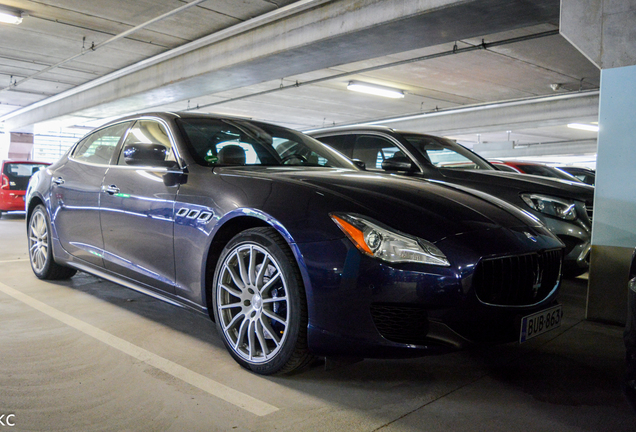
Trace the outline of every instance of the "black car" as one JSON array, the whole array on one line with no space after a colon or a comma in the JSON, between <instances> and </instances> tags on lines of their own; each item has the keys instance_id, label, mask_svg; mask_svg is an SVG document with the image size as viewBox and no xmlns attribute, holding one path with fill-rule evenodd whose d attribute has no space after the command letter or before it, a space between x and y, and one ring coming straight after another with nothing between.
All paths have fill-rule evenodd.
<instances>
[{"instance_id":1,"label":"black car","mask_svg":"<svg viewBox=\"0 0 636 432\"><path fill-rule=\"evenodd\" d=\"M589 254L591 246L591 228L594 188L581 183L503 172L496 169L487 161L464 147L448 139L429 135L401 131L379 126L351 126L313 131L309 134L363 164L370 171L397 172L408 176L442 181L485 192L520 207L540 219L565 244L564 275L575 276L585 272L589 266Z\"/></svg>"},{"instance_id":2,"label":"black car","mask_svg":"<svg viewBox=\"0 0 636 432\"><path fill-rule=\"evenodd\" d=\"M477 192L463 191L459 187L362 171L341 154L304 134L273 125L240 119L191 114L155 113L123 118L99 128L75 144L64 157L32 178L27 193L27 224L31 265L36 276L43 279L69 278L79 269L165 301L211 315L230 354L242 365L261 374L287 372L301 367L317 356L395 357L439 353L477 342L522 341L557 326L562 315L556 301L562 262L562 244L539 221L514 207Z\"/></svg>"},{"instance_id":3,"label":"black car","mask_svg":"<svg viewBox=\"0 0 636 432\"><path fill-rule=\"evenodd\" d=\"M576 178L580 181L589 185L594 186L595 184L595 170L583 167L567 166L559 166L558 168L566 172Z\"/></svg>"}]
</instances>

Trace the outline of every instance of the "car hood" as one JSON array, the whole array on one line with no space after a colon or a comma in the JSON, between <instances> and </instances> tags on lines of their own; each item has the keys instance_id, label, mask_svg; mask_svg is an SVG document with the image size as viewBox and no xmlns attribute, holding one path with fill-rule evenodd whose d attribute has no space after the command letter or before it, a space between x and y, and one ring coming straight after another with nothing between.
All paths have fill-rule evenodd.
<instances>
[{"instance_id":1,"label":"car hood","mask_svg":"<svg viewBox=\"0 0 636 432\"><path fill-rule=\"evenodd\" d=\"M261 178L288 190L292 186L313 189L317 194L313 204L314 212L321 214L336 212L356 213L374 219L403 232L418 236L433 242L472 231L504 228L527 232L533 226L533 234L543 234L547 232L534 217L511 205L479 192L472 193L468 190L439 182L431 182L416 178L339 169L270 167L242 167L214 170L220 175L230 175L235 178L243 175L252 179ZM290 212L295 203L289 202Z\"/></svg>"},{"instance_id":2,"label":"car hood","mask_svg":"<svg viewBox=\"0 0 636 432\"><path fill-rule=\"evenodd\" d=\"M564 198L576 199L585 202L590 205L592 204L594 192L594 187L581 183L570 182L570 181L532 175L512 173L492 170L462 170L440 169L440 172L444 179L450 182L460 184L478 189L486 188L492 192L493 186L510 189L515 189L520 193L541 193Z\"/></svg>"}]
</instances>

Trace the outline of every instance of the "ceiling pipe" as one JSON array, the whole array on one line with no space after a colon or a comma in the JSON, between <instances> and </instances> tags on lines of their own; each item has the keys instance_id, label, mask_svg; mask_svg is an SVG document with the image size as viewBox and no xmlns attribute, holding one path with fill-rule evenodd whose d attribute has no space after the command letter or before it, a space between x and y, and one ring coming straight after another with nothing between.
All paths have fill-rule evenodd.
<instances>
[{"instance_id":1,"label":"ceiling pipe","mask_svg":"<svg viewBox=\"0 0 636 432\"><path fill-rule=\"evenodd\" d=\"M195 0L180 7L143 23L137 26L116 35L107 40L96 45L93 44L90 48L84 49L79 53L62 61L48 67L31 75L13 83L6 87L0 89L0 92L9 90L47 72L86 54L97 50L103 47L140 30L150 25L181 12L207 0Z\"/></svg>"}]
</instances>

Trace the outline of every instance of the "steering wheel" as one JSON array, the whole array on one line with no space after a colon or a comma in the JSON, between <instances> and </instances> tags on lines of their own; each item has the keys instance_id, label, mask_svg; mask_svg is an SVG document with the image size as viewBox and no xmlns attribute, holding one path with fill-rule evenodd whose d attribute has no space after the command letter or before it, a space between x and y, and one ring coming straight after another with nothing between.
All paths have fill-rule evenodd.
<instances>
[{"instance_id":1,"label":"steering wheel","mask_svg":"<svg viewBox=\"0 0 636 432\"><path fill-rule=\"evenodd\" d=\"M299 154L291 154L286 156L281 159L281 164L285 164L293 159L297 159L303 162L303 164L308 162L308 160L306 156Z\"/></svg>"}]
</instances>

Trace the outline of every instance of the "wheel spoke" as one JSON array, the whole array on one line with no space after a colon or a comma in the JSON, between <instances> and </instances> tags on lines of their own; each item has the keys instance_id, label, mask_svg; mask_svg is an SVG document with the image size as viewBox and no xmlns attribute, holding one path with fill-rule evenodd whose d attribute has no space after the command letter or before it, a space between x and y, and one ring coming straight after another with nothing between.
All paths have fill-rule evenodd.
<instances>
[{"instance_id":1,"label":"wheel spoke","mask_svg":"<svg viewBox=\"0 0 636 432\"><path fill-rule=\"evenodd\" d=\"M287 325L285 320L274 313L269 311L265 309L262 309L262 313L268 317L277 321L282 324L286 326Z\"/></svg>"},{"instance_id":2,"label":"wheel spoke","mask_svg":"<svg viewBox=\"0 0 636 432\"><path fill-rule=\"evenodd\" d=\"M274 329L273 331L273 329L267 321L262 319L262 317L261 316L260 321L260 322L262 326L270 335L278 348L279 344L280 346L280 339L278 335Z\"/></svg>"},{"instance_id":3,"label":"wheel spoke","mask_svg":"<svg viewBox=\"0 0 636 432\"><path fill-rule=\"evenodd\" d=\"M264 299L261 301L265 304L266 303L270 303L282 301L287 301L287 297L273 297L271 298Z\"/></svg>"},{"instance_id":4,"label":"wheel spoke","mask_svg":"<svg viewBox=\"0 0 636 432\"><path fill-rule=\"evenodd\" d=\"M249 285L249 279L243 258L240 253L241 252L237 252L236 254L239 270L239 274L241 279L243 283L243 287L245 287L248 283Z\"/></svg>"},{"instance_id":5,"label":"wheel spoke","mask_svg":"<svg viewBox=\"0 0 636 432\"><path fill-rule=\"evenodd\" d=\"M259 318L259 320L254 322L254 326L256 335L260 345L261 345L262 351L264 356L266 357L268 356L270 352L267 346L263 332L262 327L258 325L262 322Z\"/></svg>"},{"instance_id":6,"label":"wheel spoke","mask_svg":"<svg viewBox=\"0 0 636 432\"><path fill-rule=\"evenodd\" d=\"M228 265L224 266L230 274L231 278L234 283L241 291L245 289L245 285L238 275L236 273L234 269Z\"/></svg>"},{"instance_id":7,"label":"wheel spoke","mask_svg":"<svg viewBox=\"0 0 636 432\"><path fill-rule=\"evenodd\" d=\"M242 312L240 312L236 314L232 319L223 329L226 331L235 325L238 320L245 317L245 314Z\"/></svg>"},{"instance_id":8,"label":"wheel spoke","mask_svg":"<svg viewBox=\"0 0 636 432\"><path fill-rule=\"evenodd\" d=\"M34 242L30 248L31 252L32 251L38 248L39 246L40 245L36 242Z\"/></svg>"},{"instance_id":9,"label":"wheel spoke","mask_svg":"<svg viewBox=\"0 0 636 432\"><path fill-rule=\"evenodd\" d=\"M43 260L44 262L41 249L38 249L36 257L37 265L35 266L39 269L38 270L42 269L44 265Z\"/></svg>"},{"instance_id":10,"label":"wheel spoke","mask_svg":"<svg viewBox=\"0 0 636 432\"><path fill-rule=\"evenodd\" d=\"M277 279L280 278L280 272L277 272L275 276L271 277L269 281L261 288L260 287L260 291L261 295L263 293L272 286Z\"/></svg>"},{"instance_id":11,"label":"wheel spoke","mask_svg":"<svg viewBox=\"0 0 636 432\"><path fill-rule=\"evenodd\" d=\"M229 309L239 307L241 307L242 303L240 302L235 302L237 303L233 303L220 306L221 309L226 310L224 309Z\"/></svg>"},{"instance_id":12,"label":"wheel spoke","mask_svg":"<svg viewBox=\"0 0 636 432\"><path fill-rule=\"evenodd\" d=\"M255 322L251 320L248 326L248 340L249 358L251 361L254 357L255 351L255 343L256 345L254 338L256 331L255 326L256 328Z\"/></svg>"},{"instance_id":13,"label":"wheel spoke","mask_svg":"<svg viewBox=\"0 0 636 432\"><path fill-rule=\"evenodd\" d=\"M256 278L256 252L253 247L250 247L249 254L248 276L248 282L253 285L255 284Z\"/></svg>"},{"instance_id":14,"label":"wheel spoke","mask_svg":"<svg viewBox=\"0 0 636 432\"><path fill-rule=\"evenodd\" d=\"M246 319L244 319L241 324L238 331L237 338L234 348L236 350L238 350L238 347L241 345L246 332L247 331L246 324L249 321Z\"/></svg>"},{"instance_id":15,"label":"wheel spoke","mask_svg":"<svg viewBox=\"0 0 636 432\"><path fill-rule=\"evenodd\" d=\"M270 261L269 256L265 255L260 269L256 277L255 283L253 284L257 287L260 287L263 283L263 279L269 265Z\"/></svg>"},{"instance_id":16,"label":"wheel spoke","mask_svg":"<svg viewBox=\"0 0 636 432\"><path fill-rule=\"evenodd\" d=\"M38 214L37 225L38 223L38 233L40 236L41 237L45 230L45 226L44 221L42 216Z\"/></svg>"},{"instance_id":17,"label":"wheel spoke","mask_svg":"<svg viewBox=\"0 0 636 432\"><path fill-rule=\"evenodd\" d=\"M227 291L234 296L240 298L242 294L242 292L226 285L225 284L221 284L221 287Z\"/></svg>"}]
</instances>

